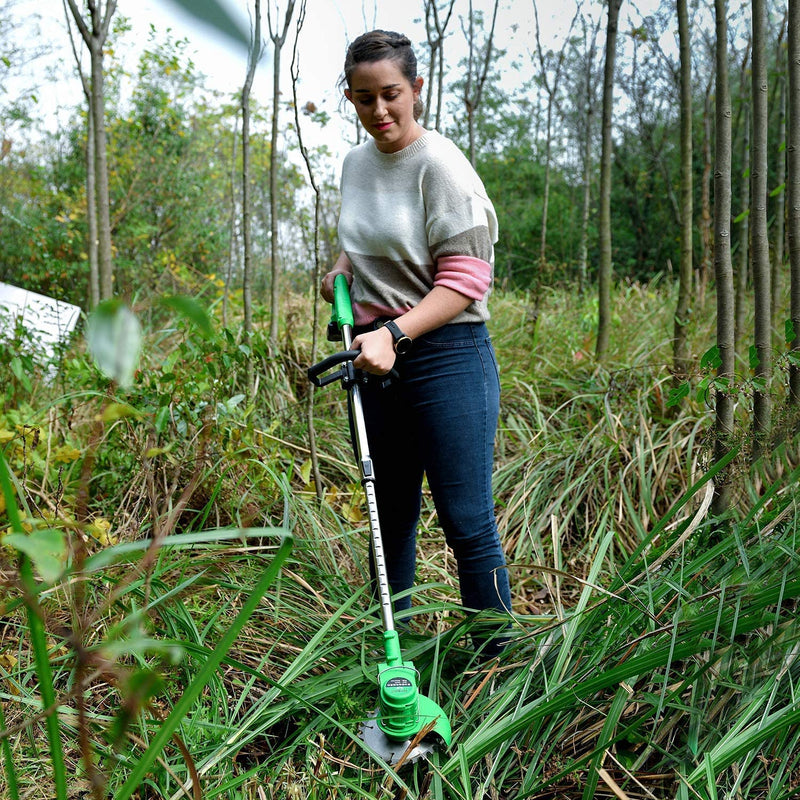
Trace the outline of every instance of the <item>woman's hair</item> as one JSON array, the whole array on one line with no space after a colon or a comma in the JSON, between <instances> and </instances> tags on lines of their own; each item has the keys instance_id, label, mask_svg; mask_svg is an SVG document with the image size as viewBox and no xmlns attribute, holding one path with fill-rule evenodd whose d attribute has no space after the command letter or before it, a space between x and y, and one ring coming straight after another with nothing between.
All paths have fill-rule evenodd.
<instances>
[{"instance_id":1,"label":"woman's hair","mask_svg":"<svg viewBox=\"0 0 800 800\"><path fill-rule=\"evenodd\" d=\"M417 79L417 61L410 40L404 35L393 31L373 30L356 38L348 47L345 60L343 77L339 81L340 85L350 87L352 74L357 65L366 62L377 62L388 58L396 61L401 72L413 87ZM418 99L414 106L414 116L417 120L422 114L422 102Z\"/></svg>"}]
</instances>

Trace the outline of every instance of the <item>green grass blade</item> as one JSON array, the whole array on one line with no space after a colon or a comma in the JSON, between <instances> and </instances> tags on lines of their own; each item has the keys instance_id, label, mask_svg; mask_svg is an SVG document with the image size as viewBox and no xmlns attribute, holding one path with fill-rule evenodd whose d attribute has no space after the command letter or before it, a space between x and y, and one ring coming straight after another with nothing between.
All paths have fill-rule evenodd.
<instances>
[{"instance_id":1,"label":"green grass blade","mask_svg":"<svg viewBox=\"0 0 800 800\"><path fill-rule=\"evenodd\" d=\"M13 761L13 757L8 736L2 736L2 750L8 793L9 791L9 800L19 800L19 793L15 769ZM0 733L5 732L6 725L2 702L0 702Z\"/></svg>"},{"instance_id":2,"label":"green grass blade","mask_svg":"<svg viewBox=\"0 0 800 800\"><path fill-rule=\"evenodd\" d=\"M116 800L127 800L140 785L145 775L177 729L182 719L189 711L207 684L212 678L233 643L258 606L261 599L277 576L292 547L292 538L287 534L270 564L259 579L250 595L210 656L176 703L167 719L163 723L125 782L116 794Z\"/></svg>"},{"instance_id":3,"label":"green grass blade","mask_svg":"<svg viewBox=\"0 0 800 800\"><path fill-rule=\"evenodd\" d=\"M32 565L27 555L22 554L20 558L20 576L27 595L25 600L28 616L31 644L33 650L43 709L50 710L45 720L52 765L54 785L57 800L67 800L67 787L66 774L51 666L41 609L36 599L37 590ZM13 488L10 472L4 456L0 453L0 490L3 494L12 531L18 533L24 532L16 501L16 494Z\"/></svg>"}]
</instances>

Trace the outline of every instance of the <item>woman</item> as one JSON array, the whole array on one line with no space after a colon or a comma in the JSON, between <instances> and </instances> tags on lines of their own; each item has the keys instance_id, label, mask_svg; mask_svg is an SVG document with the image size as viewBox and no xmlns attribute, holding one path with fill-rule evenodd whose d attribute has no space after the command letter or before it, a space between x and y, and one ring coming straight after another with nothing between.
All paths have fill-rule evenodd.
<instances>
[{"instance_id":1,"label":"woman","mask_svg":"<svg viewBox=\"0 0 800 800\"><path fill-rule=\"evenodd\" d=\"M344 73L345 94L371 138L346 155L341 180L342 204L338 230L343 251L322 283L321 295L332 303L334 277L342 272L350 283L357 335L352 345L361 352L353 364L366 372L382 376L394 368L398 376L388 387L366 386L362 395L371 453L375 467L377 500L390 586L394 595L410 588L414 583L416 529L420 511L422 480L426 474L440 523L457 562L462 601L467 610L511 610L509 582L495 520L491 482L494 440L499 408L499 382L493 348L485 325L497 224L494 209L477 174L457 147L435 131L427 131L418 124L422 83L409 39L394 32L374 31L358 37L348 49ZM410 607L409 597L394 602L397 610ZM497 652L500 643L488 641L486 651Z\"/></svg>"}]
</instances>

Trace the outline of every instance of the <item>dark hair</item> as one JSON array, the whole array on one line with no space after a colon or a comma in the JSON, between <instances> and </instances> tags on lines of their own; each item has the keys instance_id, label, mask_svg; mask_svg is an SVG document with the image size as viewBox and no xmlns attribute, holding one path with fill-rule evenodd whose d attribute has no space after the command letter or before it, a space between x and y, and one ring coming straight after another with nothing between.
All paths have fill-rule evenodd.
<instances>
[{"instance_id":1,"label":"dark hair","mask_svg":"<svg viewBox=\"0 0 800 800\"><path fill-rule=\"evenodd\" d=\"M339 82L340 86L350 87L352 74L358 64L368 62L377 62L387 58L396 61L401 72L413 87L417 79L417 60L410 41L405 35L393 31L373 30L356 38L348 47L344 65L344 73ZM420 117L423 109L422 103L418 98L414 107L415 120Z\"/></svg>"}]
</instances>

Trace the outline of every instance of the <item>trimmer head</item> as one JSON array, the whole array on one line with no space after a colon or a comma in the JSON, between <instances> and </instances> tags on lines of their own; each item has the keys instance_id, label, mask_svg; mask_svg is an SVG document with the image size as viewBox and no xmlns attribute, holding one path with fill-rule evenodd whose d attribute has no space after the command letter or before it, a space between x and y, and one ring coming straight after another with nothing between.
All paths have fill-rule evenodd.
<instances>
[{"instance_id":1,"label":"trimmer head","mask_svg":"<svg viewBox=\"0 0 800 800\"><path fill-rule=\"evenodd\" d=\"M402 660L397 633L393 630L384 631L384 644L386 652L386 661L380 664L378 670L379 694L379 707L361 727L360 731L363 741L375 752L392 765L411 762L427 756L438 746L449 746L452 738L451 726L443 710L437 703L420 692L418 686L418 674L412 662Z\"/></svg>"}]
</instances>

